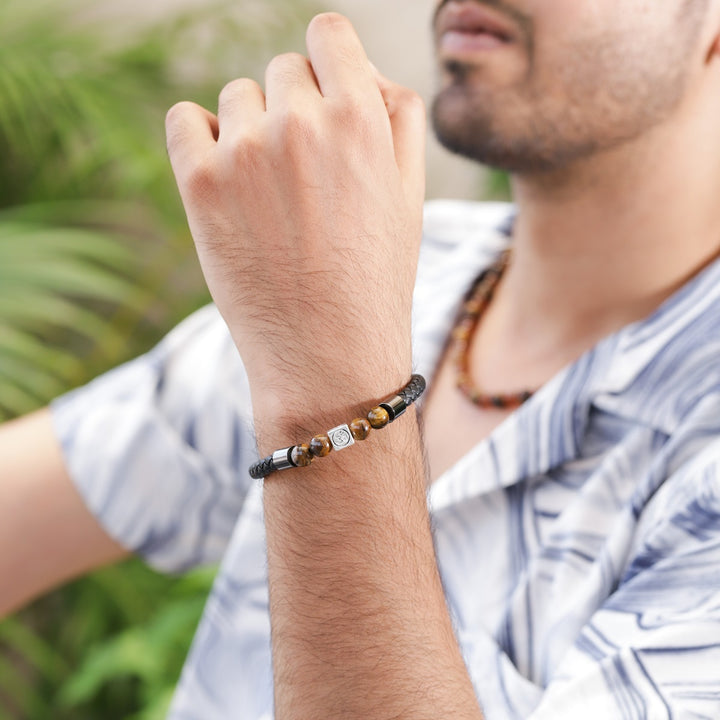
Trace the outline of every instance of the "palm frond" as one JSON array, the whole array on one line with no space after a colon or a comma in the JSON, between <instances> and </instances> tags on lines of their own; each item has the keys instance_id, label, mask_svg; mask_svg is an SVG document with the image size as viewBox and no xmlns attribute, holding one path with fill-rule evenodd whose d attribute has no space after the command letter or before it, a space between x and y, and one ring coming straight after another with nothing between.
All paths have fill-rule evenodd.
<instances>
[{"instance_id":1,"label":"palm frond","mask_svg":"<svg viewBox=\"0 0 720 720\"><path fill-rule=\"evenodd\" d=\"M75 339L75 345L95 346L99 337L105 343L117 342L119 331L108 308L125 307L139 314L148 304L147 293L139 290L132 275L137 263L129 249L109 233L83 228L55 227L4 217L0 213L0 420L27 412L55 397L84 375L82 362L77 353L71 353L49 341L59 333Z\"/></svg>"}]
</instances>

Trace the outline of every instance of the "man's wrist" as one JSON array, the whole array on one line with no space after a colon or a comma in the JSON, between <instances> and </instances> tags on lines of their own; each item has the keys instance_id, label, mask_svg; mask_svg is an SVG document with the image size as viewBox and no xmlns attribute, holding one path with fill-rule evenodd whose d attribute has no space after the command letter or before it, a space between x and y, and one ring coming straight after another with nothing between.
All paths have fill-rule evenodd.
<instances>
[{"instance_id":1,"label":"man's wrist","mask_svg":"<svg viewBox=\"0 0 720 720\"><path fill-rule=\"evenodd\" d=\"M368 411L405 386L411 377L411 365L408 360L404 369L397 367L389 371L385 369L373 376L353 374L354 367L348 366L333 376L322 375L317 380L313 378L289 386L274 382L251 384L255 425L259 447L264 452L272 451L276 446L305 442L314 436L342 424L349 424L353 419L366 417Z\"/></svg>"},{"instance_id":2,"label":"man's wrist","mask_svg":"<svg viewBox=\"0 0 720 720\"><path fill-rule=\"evenodd\" d=\"M264 478L276 472L309 466L316 458L324 458L334 451L340 451L351 447L357 442L363 442L376 431L382 430L406 413L408 409L425 392L426 382L424 377L418 374L413 374L408 382L395 392L376 404L366 414L354 413L356 417L332 428L315 434L307 441L276 449L271 454L252 464L249 470L251 477L258 479ZM307 431L308 436L312 433Z\"/></svg>"}]
</instances>

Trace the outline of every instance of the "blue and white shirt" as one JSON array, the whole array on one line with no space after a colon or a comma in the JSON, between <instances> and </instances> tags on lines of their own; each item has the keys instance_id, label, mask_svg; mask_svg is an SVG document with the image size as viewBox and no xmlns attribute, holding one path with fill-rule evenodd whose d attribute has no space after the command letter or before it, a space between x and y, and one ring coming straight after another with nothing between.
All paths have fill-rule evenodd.
<instances>
[{"instance_id":1,"label":"blue and white shirt","mask_svg":"<svg viewBox=\"0 0 720 720\"><path fill-rule=\"evenodd\" d=\"M612 334L559 374L434 483L429 494L438 561L460 646L487 719L571 720L720 718L720 264L719 260L702 271L647 318ZM111 536L164 571L178 571L222 558L222 564L184 669L170 715L173 720L266 720L272 717L272 683L261 483L249 480L246 467L257 458L247 381L237 352L217 311L209 306L189 318L148 354L54 403L54 419L71 474L87 503ZM414 311L416 368L430 379L462 298L475 277L508 243L504 228L513 210L508 205L437 202L428 205Z\"/></svg>"}]
</instances>

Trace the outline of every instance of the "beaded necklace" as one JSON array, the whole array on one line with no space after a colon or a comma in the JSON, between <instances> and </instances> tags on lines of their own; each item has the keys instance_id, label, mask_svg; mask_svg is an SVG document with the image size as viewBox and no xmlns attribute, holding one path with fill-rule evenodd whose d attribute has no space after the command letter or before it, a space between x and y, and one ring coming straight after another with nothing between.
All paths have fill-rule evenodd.
<instances>
[{"instance_id":1,"label":"beaded necklace","mask_svg":"<svg viewBox=\"0 0 720 720\"><path fill-rule=\"evenodd\" d=\"M471 377L469 366L469 351L473 337L483 314L493 297L493 293L509 262L510 249L503 252L495 263L480 275L473 285L463 306L452 332L452 350L456 372L456 384L459 390L474 404L482 408L509 409L517 408L532 396L533 392L528 390L506 394L487 394L480 391L475 385Z\"/></svg>"}]
</instances>

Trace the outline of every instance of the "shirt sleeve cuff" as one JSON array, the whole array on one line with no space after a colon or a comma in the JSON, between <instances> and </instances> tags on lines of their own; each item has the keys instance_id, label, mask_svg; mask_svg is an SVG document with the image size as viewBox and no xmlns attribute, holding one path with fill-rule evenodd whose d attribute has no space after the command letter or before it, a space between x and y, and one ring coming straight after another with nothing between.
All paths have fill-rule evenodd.
<instances>
[{"instance_id":1,"label":"shirt sleeve cuff","mask_svg":"<svg viewBox=\"0 0 720 720\"><path fill-rule=\"evenodd\" d=\"M108 533L118 543L145 558L156 570L178 572L222 558L251 481L246 469L256 456L249 390L242 364L224 323L214 307L207 307L188 318L147 354L56 400L51 407L55 430L62 447L68 471L88 507Z\"/></svg>"}]
</instances>

